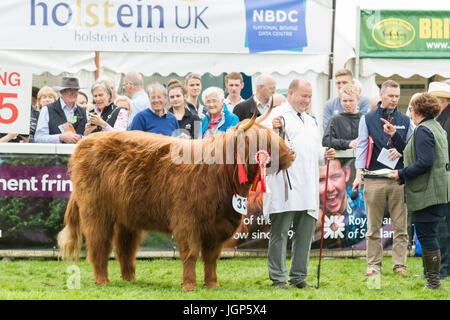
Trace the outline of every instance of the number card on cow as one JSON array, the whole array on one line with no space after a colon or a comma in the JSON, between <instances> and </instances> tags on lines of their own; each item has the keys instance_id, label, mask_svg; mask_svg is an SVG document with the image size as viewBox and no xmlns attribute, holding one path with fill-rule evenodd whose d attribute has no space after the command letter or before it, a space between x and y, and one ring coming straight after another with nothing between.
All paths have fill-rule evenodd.
<instances>
[{"instance_id":1,"label":"number card on cow","mask_svg":"<svg viewBox=\"0 0 450 320\"><path fill-rule=\"evenodd\" d=\"M10 67L8 68L0 67L0 133L8 133L29 134L31 103L32 74L29 71Z\"/></svg>"}]
</instances>

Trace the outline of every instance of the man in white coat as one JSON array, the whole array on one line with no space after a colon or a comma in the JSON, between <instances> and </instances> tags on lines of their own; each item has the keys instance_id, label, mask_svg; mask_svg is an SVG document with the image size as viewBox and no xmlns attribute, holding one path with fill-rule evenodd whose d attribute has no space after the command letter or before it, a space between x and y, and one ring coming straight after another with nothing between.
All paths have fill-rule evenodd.
<instances>
[{"instance_id":1,"label":"man in white coat","mask_svg":"<svg viewBox=\"0 0 450 320\"><path fill-rule=\"evenodd\" d=\"M285 180L283 172L267 177L268 192L264 195L263 212L265 217L271 220L271 229L268 252L268 263L269 277L273 282L273 286L287 289L286 282L287 277L286 256L286 250L289 228L293 225L294 235L292 241L291 264L289 275L289 283L299 288L313 286L306 281L308 270L310 248L316 222L318 218L319 200L319 164L323 164L327 160L334 160L335 150L322 147L320 132L315 120L305 112L306 108L311 102L312 90L310 83L302 79L296 79L291 82L288 92L287 101L273 110L269 116L262 124L277 130L281 128L286 131L286 141L288 137L297 157L288 171L292 189L287 188L287 197Z\"/></svg>"}]
</instances>

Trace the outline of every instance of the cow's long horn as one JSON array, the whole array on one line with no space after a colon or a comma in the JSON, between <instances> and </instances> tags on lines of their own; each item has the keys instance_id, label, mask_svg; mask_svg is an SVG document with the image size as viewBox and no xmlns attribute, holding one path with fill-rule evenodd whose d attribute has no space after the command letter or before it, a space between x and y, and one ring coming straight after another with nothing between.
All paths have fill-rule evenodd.
<instances>
[{"instance_id":1,"label":"cow's long horn","mask_svg":"<svg viewBox=\"0 0 450 320\"><path fill-rule=\"evenodd\" d=\"M257 117L258 109L257 103L255 101L255 111L251 119L240 128L244 131L246 131L252 127L252 126L255 122Z\"/></svg>"},{"instance_id":2,"label":"cow's long horn","mask_svg":"<svg viewBox=\"0 0 450 320\"><path fill-rule=\"evenodd\" d=\"M271 102L269 108L264 115L263 115L256 120L256 124L257 122L258 124L262 122L268 117L271 112L273 107L274 99L273 95L272 94Z\"/></svg>"}]
</instances>

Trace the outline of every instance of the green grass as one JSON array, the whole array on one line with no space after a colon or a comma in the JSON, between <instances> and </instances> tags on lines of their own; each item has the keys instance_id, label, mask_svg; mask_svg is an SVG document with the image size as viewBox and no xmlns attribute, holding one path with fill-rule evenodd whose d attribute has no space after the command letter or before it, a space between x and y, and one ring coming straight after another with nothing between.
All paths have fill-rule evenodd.
<instances>
[{"instance_id":1,"label":"green grass","mask_svg":"<svg viewBox=\"0 0 450 320\"><path fill-rule=\"evenodd\" d=\"M112 259L109 264L110 285L96 286L94 282L92 266L84 260L79 263L81 280L79 289L68 289L67 282L70 275L66 271L69 264L58 261L30 260L14 260L10 262L0 261L0 299L126 299L177 300L245 300L249 299L264 300L326 299L363 300L395 300L399 299L430 300L449 300L450 280L442 281L443 290L439 292L422 289L425 283L425 278L401 277L396 275L391 271L392 258L384 257L384 267L380 280L380 289L369 289L365 275L366 263L365 259L322 259L320 289L313 288L299 289L291 287L287 290L272 288L268 275L266 258L244 258L222 259L218 266L218 273L220 288L207 290L203 285L203 265L199 262L197 266L197 277L198 289L192 292L186 293L181 290L181 281L182 269L180 260L165 260L161 259L137 261L137 280L132 283L121 280L118 262ZM423 273L421 258L408 258L408 271L410 275ZM308 281L316 285L317 258L311 258Z\"/></svg>"}]
</instances>

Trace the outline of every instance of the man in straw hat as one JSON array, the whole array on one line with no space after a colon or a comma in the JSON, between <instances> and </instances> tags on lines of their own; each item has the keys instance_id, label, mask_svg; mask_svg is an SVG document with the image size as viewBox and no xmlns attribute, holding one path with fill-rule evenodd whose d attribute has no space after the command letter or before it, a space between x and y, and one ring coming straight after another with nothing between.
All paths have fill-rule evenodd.
<instances>
[{"instance_id":1,"label":"man in straw hat","mask_svg":"<svg viewBox=\"0 0 450 320\"><path fill-rule=\"evenodd\" d=\"M432 94L437 98L440 105L441 110L440 114L436 119L441 125L447 133L448 140L450 140L450 106L449 108L450 100L450 85L444 82L431 82L429 86L428 93ZM449 151L449 158L450 156L450 149Z\"/></svg>"},{"instance_id":2,"label":"man in straw hat","mask_svg":"<svg viewBox=\"0 0 450 320\"><path fill-rule=\"evenodd\" d=\"M449 79L445 82L431 82L427 92L437 97L441 110L440 115L436 119L447 133L447 138L449 145L449 150L450 148L450 88ZM441 254L441 268L440 273L441 279L445 279L449 275L450 271L449 237L450 233L450 218L448 212L446 219L439 224L438 229L438 237ZM449 159L450 157L450 150L449 151Z\"/></svg>"},{"instance_id":3,"label":"man in straw hat","mask_svg":"<svg viewBox=\"0 0 450 320\"><path fill-rule=\"evenodd\" d=\"M61 86L54 88L60 92L60 97L57 101L42 108L40 114L35 135L35 142L40 143L76 143L81 139L84 132L86 123L90 120L87 111L81 107L77 106L76 102L78 95L78 91L80 88L78 78L72 77L63 77L61 81Z\"/></svg>"}]
</instances>

